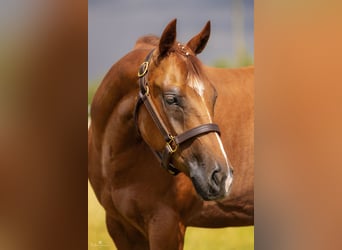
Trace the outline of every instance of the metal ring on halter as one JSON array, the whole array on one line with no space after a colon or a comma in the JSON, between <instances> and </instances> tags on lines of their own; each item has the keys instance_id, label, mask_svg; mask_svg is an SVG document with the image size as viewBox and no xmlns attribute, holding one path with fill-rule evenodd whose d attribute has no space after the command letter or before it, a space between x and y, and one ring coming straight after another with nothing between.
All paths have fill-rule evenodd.
<instances>
[{"instance_id":1,"label":"metal ring on halter","mask_svg":"<svg viewBox=\"0 0 342 250\"><path fill-rule=\"evenodd\" d=\"M140 70L138 72L138 77L140 78L144 76L147 72L148 70L149 63L150 62L146 61L142 63L140 67Z\"/></svg>"},{"instance_id":2,"label":"metal ring on halter","mask_svg":"<svg viewBox=\"0 0 342 250\"><path fill-rule=\"evenodd\" d=\"M169 135L169 139L170 139L167 143L166 141L166 146L168 149L170 153L175 153L177 151L178 147L178 145L175 140L175 137L171 135ZM173 144L174 146L174 147L172 146Z\"/></svg>"},{"instance_id":3,"label":"metal ring on halter","mask_svg":"<svg viewBox=\"0 0 342 250\"><path fill-rule=\"evenodd\" d=\"M143 94L146 96L149 96L149 86L146 85L145 87L145 91L147 91Z\"/></svg>"}]
</instances>

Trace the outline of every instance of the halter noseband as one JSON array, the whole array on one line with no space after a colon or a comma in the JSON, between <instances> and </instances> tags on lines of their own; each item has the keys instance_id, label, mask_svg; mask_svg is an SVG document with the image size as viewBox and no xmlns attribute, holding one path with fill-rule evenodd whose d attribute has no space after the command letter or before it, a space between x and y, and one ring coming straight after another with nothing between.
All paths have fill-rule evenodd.
<instances>
[{"instance_id":1,"label":"halter noseband","mask_svg":"<svg viewBox=\"0 0 342 250\"><path fill-rule=\"evenodd\" d=\"M172 156L178 149L180 144L190 139L206 133L215 132L220 134L220 131L218 125L213 123L203 124L186 131L181 134L177 135L173 135L166 126L158 113L150 95L148 82L146 78L151 57L154 50L152 50L147 56L144 61L141 65L138 72L139 82L139 89L140 89L137 103L135 108L134 115L135 122L138 132L138 109L143 102L155 124L164 138L166 144L162 152L159 152L152 149L152 151L160 162L162 167L166 169L170 173L173 175L177 175L180 171L170 162Z\"/></svg>"}]
</instances>

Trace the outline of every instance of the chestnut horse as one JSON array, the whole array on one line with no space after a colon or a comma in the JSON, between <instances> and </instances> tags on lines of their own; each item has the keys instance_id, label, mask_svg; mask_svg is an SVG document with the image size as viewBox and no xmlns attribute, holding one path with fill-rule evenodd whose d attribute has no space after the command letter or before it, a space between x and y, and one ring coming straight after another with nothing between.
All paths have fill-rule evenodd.
<instances>
[{"instance_id":1,"label":"chestnut horse","mask_svg":"<svg viewBox=\"0 0 342 250\"><path fill-rule=\"evenodd\" d=\"M107 229L119 250L132 249L183 249L185 231L187 226L215 228L220 227L253 225L254 204L253 197L253 148L254 143L253 126L254 119L253 108L253 89L254 73L252 68L230 70L213 68L203 65L196 56L205 48L210 35L210 22L184 46L176 41L176 19L167 25L160 39L153 36L142 37L137 42L133 50L112 66L95 94L91 108L91 122L88 135L88 165L89 179L98 200L105 209ZM234 181L232 172L234 166Z\"/></svg>"}]
</instances>

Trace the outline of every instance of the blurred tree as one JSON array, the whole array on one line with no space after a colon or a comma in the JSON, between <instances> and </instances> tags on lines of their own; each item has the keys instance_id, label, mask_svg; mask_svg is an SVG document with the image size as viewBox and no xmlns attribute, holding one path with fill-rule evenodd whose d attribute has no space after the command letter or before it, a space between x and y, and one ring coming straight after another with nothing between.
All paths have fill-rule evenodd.
<instances>
[{"instance_id":1,"label":"blurred tree","mask_svg":"<svg viewBox=\"0 0 342 250\"><path fill-rule=\"evenodd\" d=\"M229 60L228 59L220 58L216 60L212 63L210 64L214 67L223 68L236 68L250 66L254 64L253 56L249 54L245 51L246 52L242 54L237 58L236 59L234 63L233 63Z\"/></svg>"},{"instance_id":2,"label":"blurred tree","mask_svg":"<svg viewBox=\"0 0 342 250\"><path fill-rule=\"evenodd\" d=\"M249 66L254 64L254 60L252 55L248 54L246 50L245 51L240 54L240 55L237 59L235 65L237 67L242 67Z\"/></svg>"},{"instance_id":3,"label":"blurred tree","mask_svg":"<svg viewBox=\"0 0 342 250\"><path fill-rule=\"evenodd\" d=\"M226 59L221 58L216 60L212 63L213 68L214 67L221 68L228 68L232 67L231 63Z\"/></svg>"},{"instance_id":4,"label":"blurred tree","mask_svg":"<svg viewBox=\"0 0 342 250\"><path fill-rule=\"evenodd\" d=\"M233 66L236 67L241 67L248 66L253 64L253 56L248 53L247 50L245 32L245 12L244 5L243 1L239 0L234 0L230 3L232 4L231 6L234 11L233 11L231 16L232 30L233 34L232 37L234 38L233 45L233 49L235 52L235 58L233 58L234 63Z\"/></svg>"}]
</instances>

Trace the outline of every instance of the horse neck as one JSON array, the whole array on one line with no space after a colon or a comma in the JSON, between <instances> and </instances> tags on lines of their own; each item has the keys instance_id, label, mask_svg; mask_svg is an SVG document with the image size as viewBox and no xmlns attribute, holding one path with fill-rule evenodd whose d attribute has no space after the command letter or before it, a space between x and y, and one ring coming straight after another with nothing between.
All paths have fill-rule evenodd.
<instances>
[{"instance_id":1,"label":"horse neck","mask_svg":"<svg viewBox=\"0 0 342 250\"><path fill-rule=\"evenodd\" d=\"M113 107L112 113L108 121L104 134L102 146L102 149L109 147L111 152L110 155L114 155L118 154L122 151L126 151L132 147L139 142L134 119L134 110L136 103L137 96L136 91L132 91L125 96L121 98L119 102Z\"/></svg>"},{"instance_id":2,"label":"horse neck","mask_svg":"<svg viewBox=\"0 0 342 250\"><path fill-rule=\"evenodd\" d=\"M129 95L133 98L138 95L137 72L140 65L146 55L146 50L136 50L131 52L114 64L104 78L97 91L94 96L91 108L91 124L94 142L97 149L100 150L105 131L110 118L115 111L121 104L124 99L127 104L127 96ZM134 111L128 110L126 112L132 112Z\"/></svg>"},{"instance_id":3,"label":"horse neck","mask_svg":"<svg viewBox=\"0 0 342 250\"><path fill-rule=\"evenodd\" d=\"M205 72L207 73L209 78L220 93L221 91L225 92L234 89L235 96L237 95L241 96L246 95L250 95L254 90L254 67L247 67L235 69L223 68L217 68L205 66Z\"/></svg>"},{"instance_id":4,"label":"horse neck","mask_svg":"<svg viewBox=\"0 0 342 250\"><path fill-rule=\"evenodd\" d=\"M148 151L149 149L139 136L135 122L134 112L137 104L138 87L125 89L126 93L124 93L112 107L110 116L107 121L102 137L100 151L103 175L107 178L111 179L115 178L115 187L119 188L123 185L127 185L126 180L128 175L129 176L141 176L146 169L150 168L151 162L155 161L154 156ZM148 170L150 176L154 173L153 168ZM129 85L129 82L125 82L121 84ZM138 160L140 159L144 159L144 161ZM120 175L120 179L116 177ZM149 162L146 167L146 162ZM130 177L129 180L133 179Z\"/></svg>"}]
</instances>

